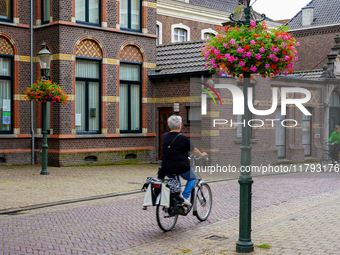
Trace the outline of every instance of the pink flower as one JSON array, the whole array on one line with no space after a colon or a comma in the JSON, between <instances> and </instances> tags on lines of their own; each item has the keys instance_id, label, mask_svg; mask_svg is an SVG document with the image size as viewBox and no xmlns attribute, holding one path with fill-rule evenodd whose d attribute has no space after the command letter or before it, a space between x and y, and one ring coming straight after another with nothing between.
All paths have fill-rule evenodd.
<instances>
[{"instance_id":1,"label":"pink flower","mask_svg":"<svg viewBox=\"0 0 340 255\"><path fill-rule=\"evenodd\" d=\"M241 67L245 66L246 63L241 60L239 63L239 64Z\"/></svg>"},{"instance_id":2,"label":"pink flower","mask_svg":"<svg viewBox=\"0 0 340 255\"><path fill-rule=\"evenodd\" d=\"M251 68L250 66L250 70L254 72L256 72L257 68L256 66L252 66Z\"/></svg>"},{"instance_id":3,"label":"pink flower","mask_svg":"<svg viewBox=\"0 0 340 255\"><path fill-rule=\"evenodd\" d=\"M284 60L289 61L290 59L290 57L289 56L285 56Z\"/></svg>"},{"instance_id":4,"label":"pink flower","mask_svg":"<svg viewBox=\"0 0 340 255\"><path fill-rule=\"evenodd\" d=\"M253 39L252 41L251 39L250 44L255 45L255 41Z\"/></svg>"},{"instance_id":5,"label":"pink flower","mask_svg":"<svg viewBox=\"0 0 340 255\"><path fill-rule=\"evenodd\" d=\"M298 56L296 56L295 59L296 62L298 60Z\"/></svg>"},{"instance_id":6,"label":"pink flower","mask_svg":"<svg viewBox=\"0 0 340 255\"><path fill-rule=\"evenodd\" d=\"M266 64L265 67L267 70L270 66L270 64Z\"/></svg>"},{"instance_id":7,"label":"pink flower","mask_svg":"<svg viewBox=\"0 0 340 255\"><path fill-rule=\"evenodd\" d=\"M258 50L262 53L266 52L264 51L266 50L262 47Z\"/></svg>"},{"instance_id":8,"label":"pink flower","mask_svg":"<svg viewBox=\"0 0 340 255\"><path fill-rule=\"evenodd\" d=\"M236 59L232 56L230 56L228 59L229 62L232 62Z\"/></svg>"},{"instance_id":9,"label":"pink flower","mask_svg":"<svg viewBox=\"0 0 340 255\"><path fill-rule=\"evenodd\" d=\"M237 53L240 54L245 51L244 50L244 49L240 47L237 49Z\"/></svg>"},{"instance_id":10,"label":"pink flower","mask_svg":"<svg viewBox=\"0 0 340 255\"><path fill-rule=\"evenodd\" d=\"M283 48L287 47L286 43L282 43L281 47Z\"/></svg>"},{"instance_id":11,"label":"pink flower","mask_svg":"<svg viewBox=\"0 0 340 255\"><path fill-rule=\"evenodd\" d=\"M300 43L298 42L297 41L296 46L300 46Z\"/></svg>"},{"instance_id":12,"label":"pink flower","mask_svg":"<svg viewBox=\"0 0 340 255\"><path fill-rule=\"evenodd\" d=\"M242 56L240 57L245 58L246 57L246 53L244 53L240 55Z\"/></svg>"},{"instance_id":13,"label":"pink flower","mask_svg":"<svg viewBox=\"0 0 340 255\"><path fill-rule=\"evenodd\" d=\"M269 56L269 58L275 58L277 56L275 54L271 53Z\"/></svg>"},{"instance_id":14,"label":"pink flower","mask_svg":"<svg viewBox=\"0 0 340 255\"><path fill-rule=\"evenodd\" d=\"M236 43L235 39L231 39L230 42L230 44L235 44Z\"/></svg>"},{"instance_id":15,"label":"pink flower","mask_svg":"<svg viewBox=\"0 0 340 255\"><path fill-rule=\"evenodd\" d=\"M277 52L279 51L279 49L273 46L271 49L272 51Z\"/></svg>"},{"instance_id":16,"label":"pink flower","mask_svg":"<svg viewBox=\"0 0 340 255\"><path fill-rule=\"evenodd\" d=\"M280 60L276 57L274 57L273 60L274 62L278 62Z\"/></svg>"},{"instance_id":17,"label":"pink flower","mask_svg":"<svg viewBox=\"0 0 340 255\"><path fill-rule=\"evenodd\" d=\"M226 55L225 53L225 58L229 58L230 56L230 54L228 52Z\"/></svg>"},{"instance_id":18,"label":"pink flower","mask_svg":"<svg viewBox=\"0 0 340 255\"><path fill-rule=\"evenodd\" d=\"M250 58L252 56L252 52L248 52L247 51L246 56Z\"/></svg>"},{"instance_id":19,"label":"pink flower","mask_svg":"<svg viewBox=\"0 0 340 255\"><path fill-rule=\"evenodd\" d=\"M257 27L256 23L253 19L251 22L250 20L250 27L253 27L251 28L256 27Z\"/></svg>"},{"instance_id":20,"label":"pink flower","mask_svg":"<svg viewBox=\"0 0 340 255\"><path fill-rule=\"evenodd\" d=\"M261 54L258 54L254 57L259 60L262 58Z\"/></svg>"},{"instance_id":21,"label":"pink flower","mask_svg":"<svg viewBox=\"0 0 340 255\"><path fill-rule=\"evenodd\" d=\"M283 39L286 40L288 40L289 39L287 35L285 35Z\"/></svg>"},{"instance_id":22,"label":"pink flower","mask_svg":"<svg viewBox=\"0 0 340 255\"><path fill-rule=\"evenodd\" d=\"M226 48L228 47L228 44L224 43L223 42L223 47Z\"/></svg>"}]
</instances>

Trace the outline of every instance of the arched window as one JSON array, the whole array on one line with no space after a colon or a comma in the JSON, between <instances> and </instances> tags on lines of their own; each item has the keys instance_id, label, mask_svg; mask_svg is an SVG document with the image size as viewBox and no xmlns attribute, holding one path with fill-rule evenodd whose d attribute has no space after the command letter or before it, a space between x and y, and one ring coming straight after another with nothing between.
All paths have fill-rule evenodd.
<instances>
[{"instance_id":1,"label":"arched window","mask_svg":"<svg viewBox=\"0 0 340 255\"><path fill-rule=\"evenodd\" d=\"M204 40L208 39L209 38L214 37L217 33L216 31L210 28L206 29L201 30L201 39Z\"/></svg>"},{"instance_id":2,"label":"arched window","mask_svg":"<svg viewBox=\"0 0 340 255\"><path fill-rule=\"evenodd\" d=\"M119 76L120 82L119 93L120 97L119 102L119 125L121 133L141 133L142 131L141 125L142 115L141 111L142 107L142 64L143 60L142 55L140 51L136 46L128 45L121 51L120 56L120 69Z\"/></svg>"},{"instance_id":3,"label":"arched window","mask_svg":"<svg viewBox=\"0 0 340 255\"><path fill-rule=\"evenodd\" d=\"M83 40L77 45L76 56L76 112L75 116L76 132L88 134L95 133L100 133L101 128L100 124L101 112L100 105L101 107L101 97L100 93L101 89L101 66L102 52L98 44L92 40Z\"/></svg>"},{"instance_id":4,"label":"arched window","mask_svg":"<svg viewBox=\"0 0 340 255\"><path fill-rule=\"evenodd\" d=\"M184 25L181 23L179 24L173 24L172 27L172 42L181 42L190 41L190 29L189 27Z\"/></svg>"},{"instance_id":5,"label":"arched window","mask_svg":"<svg viewBox=\"0 0 340 255\"><path fill-rule=\"evenodd\" d=\"M0 114L1 118L0 125L0 133L12 133L13 128L12 127L14 117L13 114L13 80L14 72L13 68L14 52L13 48L9 41L5 37L0 37Z\"/></svg>"}]
</instances>

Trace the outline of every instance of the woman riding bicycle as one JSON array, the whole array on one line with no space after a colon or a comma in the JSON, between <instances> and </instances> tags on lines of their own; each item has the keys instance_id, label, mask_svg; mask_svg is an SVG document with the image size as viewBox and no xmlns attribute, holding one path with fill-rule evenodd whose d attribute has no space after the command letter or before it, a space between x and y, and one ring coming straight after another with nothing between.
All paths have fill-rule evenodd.
<instances>
[{"instance_id":1,"label":"woman riding bicycle","mask_svg":"<svg viewBox=\"0 0 340 255\"><path fill-rule=\"evenodd\" d=\"M338 156L340 149L340 133L339 135L340 128L337 124L335 127L335 130L331 135L327 142L331 142L335 144L331 146L330 151L332 158L337 165L338 161Z\"/></svg>"},{"instance_id":2,"label":"woman riding bicycle","mask_svg":"<svg viewBox=\"0 0 340 255\"><path fill-rule=\"evenodd\" d=\"M182 198L184 199L183 205L191 206L191 204L188 200L191 194L191 192L197 180L197 176L194 169L190 168L190 164L188 158L188 152L190 152L196 156L200 157L204 157L208 156L206 152L201 153L197 148L196 149L188 137L180 133L182 126L182 118L179 116L173 115L166 120L171 131L163 135L162 146L163 153L162 158L162 171L170 178L174 178L174 175L178 175L187 181L185 188L182 194Z\"/></svg>"}]
</instances>

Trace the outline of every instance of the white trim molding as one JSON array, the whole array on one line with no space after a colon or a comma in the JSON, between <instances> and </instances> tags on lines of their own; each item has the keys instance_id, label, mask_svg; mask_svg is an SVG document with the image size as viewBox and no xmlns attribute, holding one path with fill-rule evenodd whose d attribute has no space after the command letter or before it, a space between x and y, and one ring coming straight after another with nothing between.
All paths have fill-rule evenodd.
<instances>
[{"instance_id":1,"label":"white trim molding","mask_svg":"<svg viewBox=\"0 0 340 255\"><path fill-rule=\"evenodd\" d=\"M187 31L187 41L190 41L190 27L187 26L181 23L177 24L172 24L171 27L171 42L173 43L175 42L174 37L174 30L177 28L183 29Z\"/></svg>"},{"instance_id":2,"label":"white trim molding","mask_svg":"<svg viewBox=\"0 0 340 255\"><path fill-rule=\"evenodd\" d=\"M215 34L216 36L217 32L216 31L210 28L206 29L201 30L201 39L204 40L204 34L207 33Z\"/></svg>"},{"instance_id":3,"label":"white trim molding","mask_svg":"<svg viewBox=\"0 0 340 255\"><path fill-rule=\"evenodd\" d=\"M158 40L160 46L162 43L162 23L160 21L156 21L156 23L158 27L158 33L159 31L158 36Z\"/></svg>"}]
</instances>

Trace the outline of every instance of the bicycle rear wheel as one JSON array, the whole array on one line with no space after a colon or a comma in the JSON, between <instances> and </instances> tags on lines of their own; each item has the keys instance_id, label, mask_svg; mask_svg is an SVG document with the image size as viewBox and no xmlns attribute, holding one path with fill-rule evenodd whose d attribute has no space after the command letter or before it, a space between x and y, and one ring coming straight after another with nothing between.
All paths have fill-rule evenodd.
<instances>
[{"instance_id":1,"label":"bicycle rear wheel","mask_svg":"<svg viewBox=\"0 0 340 255\"><path fill-rule=\"evenodd\" d=\"M331 156L327 153L323 154L323 155L321 159L321 169L325 172L329 170L331 162Z\"/></svg>"},{"instance_id":2,"label":"bicycle rear wheel","mask_svg":"<svg viewBox=\"0 0 340 255\"><path fill-rule=\"evenodd\" d=\"M196 217L201 221L205 221L209 216L211 211L212 205L212 193L209 185L205 183L203 183L199 188L197 192L195 197L196 203L196 207L197 211L195 213Z\"/></svg>"},{"instance_id":3,"label":"bicycle rear wheel","mask_svg":"<svg viewBox=\"0 0 340 255\"><path fill-rule=\"evenodd\" d=\"M170 216L170 214L168 212L169 208L167 208L163 206L157 205L156 210L156 214L157 222L159 226L164 232L171 231L174 227L177 221L178 217L178 215Z\"/></svg>"}]
</instances>

